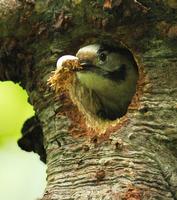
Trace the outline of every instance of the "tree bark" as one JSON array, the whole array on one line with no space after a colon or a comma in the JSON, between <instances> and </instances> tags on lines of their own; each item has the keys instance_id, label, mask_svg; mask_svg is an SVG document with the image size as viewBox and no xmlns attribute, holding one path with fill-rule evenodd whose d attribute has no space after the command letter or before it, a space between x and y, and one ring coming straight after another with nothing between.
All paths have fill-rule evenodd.
<instances>
[{"instance_id":1,"label":"tree bark","mask_svg":"<svg viewBox=\"0 0 177 200\"><path fill-rule=\"evenodd\" d=\"M47 156L47 185L43 200L96 199L103 200L136 200L145 199L177 200L177 105L177 48L176 44L177 34L177 2L172 0L160 1L142 0L141 3L133 0L117 1L87 0L27 0L21 0L17 7L1 16L0 30L0 80L4 81L9 80L19 82L21 86L27 90L29 97L29 102L33 105L43 131L45 148ZM133 54L138 65L139 77L135 98L136 106L130 106L125 117L116 125L111 123L109 128L105 134L95 133L89 135L89 129L84 124L84 130L78 130L82 121L82 116L74 124L71 111L67 116L64 111L76 110L75 116L80 115L74 105L63 106L66 97L62 97L54 93L47 85L47 81L55 67L57 58L66 54L74 54L79 49L80 45L102 41L109 40L124 44Z\"/></svg>"}]
</instances>

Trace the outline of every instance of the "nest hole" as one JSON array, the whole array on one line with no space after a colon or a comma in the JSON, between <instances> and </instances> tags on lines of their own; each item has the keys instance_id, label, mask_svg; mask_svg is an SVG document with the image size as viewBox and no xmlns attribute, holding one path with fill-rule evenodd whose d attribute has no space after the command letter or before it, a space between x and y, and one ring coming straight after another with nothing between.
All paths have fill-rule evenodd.
<instances>
[{"instance_id":1,"label":"nest hole","mask_svg":"<svg viewBox=\"0 0 177 200\"><path fill-rule=\"evenodd\" d=\"M105 121L113 121L122 118L127 112L129 106L132 102L133 97L136 92L137 84L139 77L138 71L138 67L133 55L127 48L122 45L118 45L114 42L110 43L100 43L100 48L98 51L97 56L101 63L100 66L93 66L93 68L88 65L88 69L77 72L75 83L75 92L77 98L74 97L74 101L80 102L77 104L82 113L86 114L89 119L93 121L97 120L98 121L102 120ZM90 45L91 44L86 44L82 46ZM79 94L80 95L76 94L79 90Z\"/></svg>"}]
</instances>

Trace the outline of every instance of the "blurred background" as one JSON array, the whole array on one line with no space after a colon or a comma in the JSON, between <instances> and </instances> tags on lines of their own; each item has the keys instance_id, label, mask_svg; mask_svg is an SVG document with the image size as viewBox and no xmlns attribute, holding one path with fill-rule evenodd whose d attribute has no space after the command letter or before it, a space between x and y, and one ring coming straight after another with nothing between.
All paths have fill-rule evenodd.
<instances>
[{"instance_id":1,"label":"blurred background","mask_svg":"<svg viewBox=\"0 0 177 200\"><path fill-rule=\"evenodd\" d=\"M20 149L17 144L17 140L21 137L21 129L23 125L24 121L34 115L34 111L32 106L26 101L28 97L26 91L22 89L19 85L9 81L4 82L0 82L0 200L35 200L42 197L45 189L46 183L46 165L41 162L38 155L34 153L30 152L26 152Z\"/></svg>"}]
</instances>

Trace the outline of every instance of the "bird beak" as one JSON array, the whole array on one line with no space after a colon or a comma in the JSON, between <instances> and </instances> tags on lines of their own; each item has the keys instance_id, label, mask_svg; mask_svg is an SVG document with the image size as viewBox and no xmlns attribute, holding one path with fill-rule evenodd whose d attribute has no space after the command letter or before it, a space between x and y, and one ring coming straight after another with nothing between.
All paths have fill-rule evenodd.
<instances>
[{"instance_id":1,"label":"bird beak","mask_svg":"<svg viewBox=\"0 0 177 200\"><path fill-rule=\"evenodd\" d=\"M86 59L82 60L79 59L79 61L80 65L84 68L83 69L92 67L93 65L93 63L89 60L84 60Z\"/></svg>"}]
</instances>

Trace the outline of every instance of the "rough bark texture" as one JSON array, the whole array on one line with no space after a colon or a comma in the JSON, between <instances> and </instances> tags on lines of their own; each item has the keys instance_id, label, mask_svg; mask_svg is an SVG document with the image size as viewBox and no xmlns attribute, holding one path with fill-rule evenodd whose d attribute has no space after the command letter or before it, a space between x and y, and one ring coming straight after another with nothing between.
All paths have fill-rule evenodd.
<instances>
[{"instance_id":1,"label":"rough bark texture","mask_svg":"<svg viewBox=\"0 0 177 200\"><path fill-rule=\"evenodd\" d=\"M175 0L142 0L141 4L132 0L105 2L101 0L75 0L71 1L67 0L23 0L15 10L6 14L0 21L0 80L10 80L20 83L27 91L29 95L29 102L33 105L42 127L44 136L44 144L47 155L47 179L48 183L42 200L57 199L65 200L74 199L117 200L121 199L128 200L152 199L157 200L177 200L177 194L177 101L177 44L177 9L177 4ZM81 44L107 39L123 42L132 52L135 57L139 67L140 79L137 89L138 101L138 107L129 110L126 116L126 122L109 132L106 136L81 134L76 135L70 133L72 122L70 118L60 112L63 102L62 98L54 94L47 85L47 80L54 69L57 58L62 55L67 53L71 54L76 52ZM110 9L104 12L103 7Z\"/></svg>"}]
</instances>

